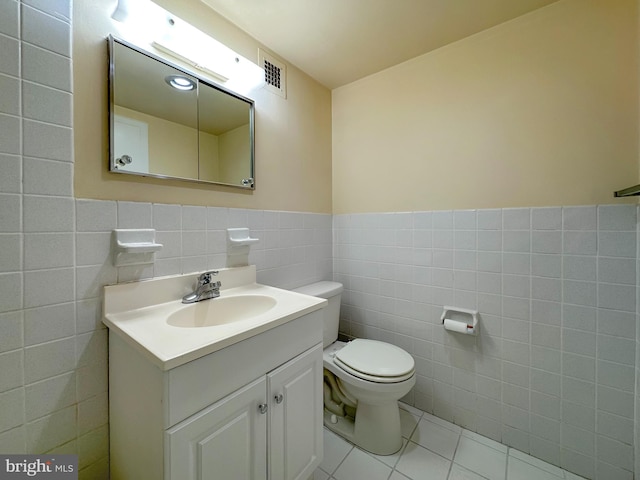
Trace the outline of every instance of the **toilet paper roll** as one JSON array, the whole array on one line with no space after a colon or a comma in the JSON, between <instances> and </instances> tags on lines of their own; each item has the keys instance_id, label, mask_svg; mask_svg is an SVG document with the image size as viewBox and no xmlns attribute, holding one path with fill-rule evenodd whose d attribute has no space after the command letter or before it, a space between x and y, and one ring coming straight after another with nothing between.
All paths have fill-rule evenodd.
<instances>
[{"instance_id":1,"label":"toilet paper roll","mask_svg":"<svg viewBox=\"0 0 640 480\"><path fill-rule=\"evenodd\" d=\"M449 330L455 332L464 333L468 333L467 330L467 324L464 322L454 320L450 319L444 319L444 326L446 330Z\"/></svg>"}]
</instances>

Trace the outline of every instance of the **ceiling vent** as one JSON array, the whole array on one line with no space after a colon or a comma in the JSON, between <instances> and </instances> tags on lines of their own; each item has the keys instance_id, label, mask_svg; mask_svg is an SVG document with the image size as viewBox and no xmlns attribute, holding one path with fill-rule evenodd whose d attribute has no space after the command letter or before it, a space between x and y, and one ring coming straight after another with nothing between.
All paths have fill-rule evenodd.
<instances>
[{"instance_id":1,"label":"ceiling vent","mask_svg":"<svg viewBox=\"0 0 640 480\"><path fill-rule=\"evenodd\" d=\"M264 76L265 88L273 93L286 98L286 65L281 61L261 49L259 51L259 58L260 66L264 71Z\"/></svg>"}]
</instances>

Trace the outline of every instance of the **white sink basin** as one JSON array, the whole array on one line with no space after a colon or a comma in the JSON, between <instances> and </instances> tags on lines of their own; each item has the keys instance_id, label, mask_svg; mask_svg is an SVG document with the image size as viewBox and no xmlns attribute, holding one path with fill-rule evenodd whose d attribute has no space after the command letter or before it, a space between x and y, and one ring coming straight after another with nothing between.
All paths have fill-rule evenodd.
<instances>
[{"instance_id":1,"label":"white sink basin","mask_svg":"<svg viewBox=\"0 0 640 480\"><path fill-rule=\"evenodd\" d=\"M229 323L246 321L271 309L277 304L276 299L270 296L249 294L226 297L220 297L187 305L168 316L167 323L172 326L186 328L210 327Z\"/></svg>"},{"instance_id":2,"label":"white sink basin","mask_svg":"<svg viewBox=\"0 0 640 480\"><path fill-rule=\"evenodd\" d=\"M103 322L107 325L112 333L120 336L163 370L168 370L266 331L322 308L327 304L326 300L256 283L255 266L221 269L217 278L222 284L220 297L201 301L194 304L181 303L182 296L192 291L198 274L194 274L160 278L105 287Z\"/></svg>"}]
</instances>

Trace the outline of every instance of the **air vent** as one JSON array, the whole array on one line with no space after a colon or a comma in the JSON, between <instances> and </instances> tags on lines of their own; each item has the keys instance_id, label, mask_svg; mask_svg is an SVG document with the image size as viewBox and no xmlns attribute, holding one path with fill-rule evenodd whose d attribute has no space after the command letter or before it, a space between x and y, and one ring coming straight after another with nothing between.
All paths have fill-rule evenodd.
<instances>
[{"instance_id":1,"label":"air vent","mask_svg":"<svg viewBox=\"0 0 640 480\"><path fill-rule=\"evenodd\" d=\"M286 66L285 64L268 53L260 49L259 54L260 67L264 69L264 76L265 88L271 92L286 98Z\"/></svg>"}]
</instances>

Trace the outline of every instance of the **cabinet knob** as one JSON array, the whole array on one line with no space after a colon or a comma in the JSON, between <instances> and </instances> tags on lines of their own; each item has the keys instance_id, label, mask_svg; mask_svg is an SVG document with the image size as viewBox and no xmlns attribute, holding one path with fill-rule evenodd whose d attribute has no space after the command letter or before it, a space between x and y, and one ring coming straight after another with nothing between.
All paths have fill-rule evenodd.
<instances>
[{"instance_id":1,"label":"cabinet knob","mask_svg":"<svg viewBox=\"0 0 640 480\"><path fill-rule=\"evenodd\" d=\"M282 403L284 398L283 395L284 394L279 393L281 394L276 394L274 397L276 404L280 404Z\"/></svg>"},{"instance_id":2,"label":"cabinet knob","mask_svg":"<svg viewBox=\"0 0 640 480\"><path fill-rule=\"evenodd\" d=\"M268 405L264 403L258 405L258 409L261 414L265 414L266 413L268 409Z\"/></svg>"}]
</instances>

